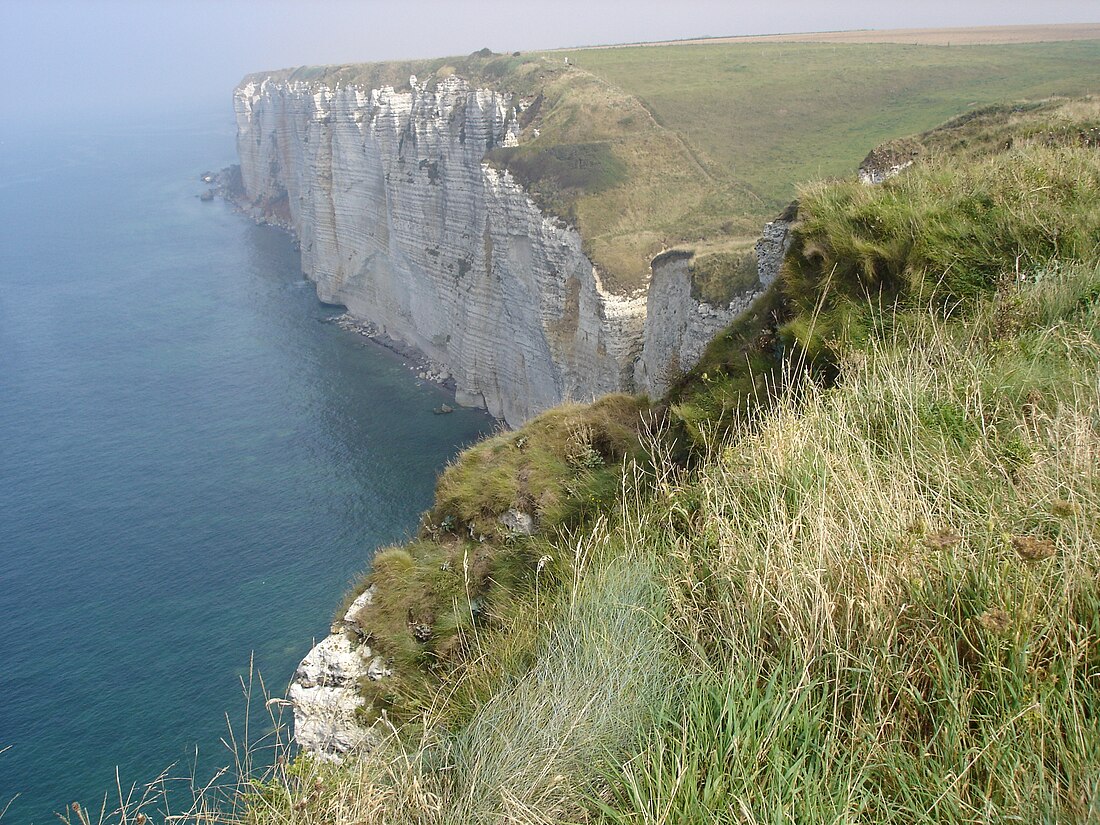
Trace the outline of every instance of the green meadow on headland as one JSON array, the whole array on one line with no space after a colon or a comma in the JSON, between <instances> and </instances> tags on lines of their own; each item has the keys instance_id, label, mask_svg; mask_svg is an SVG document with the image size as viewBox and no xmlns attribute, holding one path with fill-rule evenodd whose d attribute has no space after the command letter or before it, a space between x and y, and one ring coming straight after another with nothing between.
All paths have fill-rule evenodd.
<instances>
[{"instance_id":1,"label":"green meadow on headland","mask_svg":"<svg viewBox=\"0 0 1100 825\"><path fill-rule=\"evenodd\" d=\"M660 401L613 395L590 405L566 405L466 450L442 475L415 542L378 552L372 571L347 597L374 585L378 596L360 619L396 674L363 686L384 741L339 767L302 756L243 788L244 806L208 820L258 823L397 823L1094 822L1100 818L1100 103L1094 99L1019 101L1088 89L1100 43L1000 47L691 46L578 52L579 67L548 70L537 84L542 59L476 57L485 73L500 59L542 95L539 136L491 159L516 170L543 202L578 225L594 257L624 287L641 279L647 255L673 244L728 251L798 195L794 240L779 280ZM877 142L882 156L914 161L897 176L873 188L854 181L854 167ZM499 521L511 509L531 514L539 529L520 536Z\"/></svg>"},{"instance_id":2,"label":"green meadow on headland","mask_svg":"<svg viewBox=\"0 0 1100 825\"><path fill-rule=\"evenodd\" d=\"M627 170L623 184L568 191L568 211L580 230L588 251L614 287L627 290L645 280L649 259L666 247L685 246L700 254L754 242L763 223L786 207L801 182L850 174L870 148L889 139L927 130L955 115L985 105L1060 95L1079 95L1097 88L1094 67L1100 59L1100 42L943 47L884 44L841 46L830 44L729 44L600 49L567 52L578 73L591 73L600 83L567 87L553 108L568 127L546 129L524 151L534 153L543 142L606 141L611 155ZM591 129L593 134L574 137L568 129Z\"/></svg>"}]
</instances>

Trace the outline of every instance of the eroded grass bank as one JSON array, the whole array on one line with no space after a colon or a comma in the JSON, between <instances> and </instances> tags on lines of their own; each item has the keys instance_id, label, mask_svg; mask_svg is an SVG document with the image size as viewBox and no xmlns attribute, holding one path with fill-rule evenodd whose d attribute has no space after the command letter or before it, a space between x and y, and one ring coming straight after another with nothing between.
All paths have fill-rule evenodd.
<instances>
[{"instance_id":1,"label":"eroded grass bank","mask_svg":"<svg viewBox=\"0 0 1100 825\"><path fill-rule=\"evenodd\" d=\"M919 313L897 321L890 336L843 353L840 384L830 390L811 385L725 437L696 469L651 472L643 484L628 483L616 515L570 538L569 569L542 624L530 667L506 677L460 726L427 721L415 738L396 737L361 761L336 769L302 759L254 799L247 818L255 822L811 822L1090 821L1100 810L1100 271L1079 266L1040 275L982 303L967 323ZM1006 335L1001 319L1010 300L1015 327Z\"/></svg>"}]
</instances>

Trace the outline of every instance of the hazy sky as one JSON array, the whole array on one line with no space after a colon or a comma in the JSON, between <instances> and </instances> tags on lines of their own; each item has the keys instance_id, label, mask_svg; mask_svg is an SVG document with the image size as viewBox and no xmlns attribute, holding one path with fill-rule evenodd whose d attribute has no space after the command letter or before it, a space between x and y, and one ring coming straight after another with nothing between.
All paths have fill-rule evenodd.
<instances>
[{"instance_id":1,"label":"hazy sky","mask_svg":"<svg viewBox=\"0 0 1100 825\"><path fill-rule=\"evenodd\" d=\"M227 104L234 84L247 72L295 65L464 54L486 46L501 51L687 37L866 28L1100 21L1098 0L859 0L670 0L630 2L623 0L485 0L478 2L431 0L187 0L0 0L0 67L2 74L0 120L57 117L91 108L110 114L124 111L141 100L150 112L162 102L182 106Z\"/></svg>"}]
</instances>

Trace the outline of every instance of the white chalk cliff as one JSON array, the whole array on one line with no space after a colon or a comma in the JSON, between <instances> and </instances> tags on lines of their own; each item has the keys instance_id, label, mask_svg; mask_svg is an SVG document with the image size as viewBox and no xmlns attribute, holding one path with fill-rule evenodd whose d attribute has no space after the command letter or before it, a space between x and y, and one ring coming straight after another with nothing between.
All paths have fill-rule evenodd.
<instances>
[{"instance_id":1,"label":"white chalk cliff","mask_svg":"<svg viewBox=\"0 0 1100 825\"><path fill-rule=\"evenodd\" d=\"M321 300L346 306L350 316L422 352L454 380L458 403L483 407L513 426L565 400L587 401L617 390L662 394L673 371L692 367L711 338L740 314L775 276L786 245L788 223L771 224L757 249L761 283L724 306L712 306L692 296L687 254L666 254L654 259L649 294L619 296L605 290L576 230L541 212L521 185L483 160L492 147L516 143L524 102L505 92L475 88L453 75L432 86L411 78L408 91L292 80L280 75L248 77L234 92L244 205L256 218L288 228L300 241L303 271L314 282ZM296 741L302 748L331 760L371 742L374 734L361 725L364 708L358 685L391 676L386 661L373 653L358 614L374 595L365 592L299 666L288 695L294 707ZM522 534L533 530L529 515L510 513L505 525Z\"/></svg>"},{"instance_id":2,"label":"white chalk cliff","mask_svg":"<svg viewBox=\"0 0 1100 825\"><path fill-rule=\"evenodd\" d=\"M644 296L616 296L603 289L597 270L583 252L577 231L542 213L510 175L482 161L491 147L515 143L523 102L504 92L473 88L459 76L446 77L432 88L412 77L409 91L340 86L252 76L234 94L244 195L257 215L291 229L300 240L303 272L315 283L321 300L346 305L350 314L370 322L450 369L459 403L482 407L513 426L567 399L585 401L613 391L633 390L634 363L640 353L646 307Z\"/></svg>"},{"instance_id":3,"label":"white chalk cliff","mask_svg":"<svg viewBox=\"0 0 1100 825\"><path fill-rule=\"evenodd\" d=\"M349 752L369 744L376 739L372 729L363 725L358 717L366 704L359 691L359 683L365 679L378 681L393 674L381 656L374 654L362 635L357 618L360 611L371 603L375 589L369 588L351 603L342 620L333 624L330 634L313 647L297 668L287 695L294 711L294 738L300 747L326 760L337 761Z\"/></svg>"}]
</instances>

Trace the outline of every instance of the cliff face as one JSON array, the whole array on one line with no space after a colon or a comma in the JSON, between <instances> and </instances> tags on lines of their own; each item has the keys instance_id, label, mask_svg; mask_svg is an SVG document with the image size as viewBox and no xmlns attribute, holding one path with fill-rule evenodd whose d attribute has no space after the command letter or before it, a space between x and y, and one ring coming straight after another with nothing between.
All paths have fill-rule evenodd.
<instances>
[{"instance_id":1,"label":"cliff face","mask_svg":"<svg viewBox=\"0 0 1100 825\"><path fill-rule=\"evenodd\" d=\"M565 400L584 401L619 390L662 394L674 371L691 368L711 338L748 306L760 291L750 289L727 306L712 306L692 296L687 254L670 253L654 259L649 295L618 296L606 291L575 230L542 213L511 175L482 162L490 148L515 144L525 103L506 93L473 87L455 75L430 88L411 77L409 91L255 76L245 81L235 92L243 200L256 218L288 228L299 237L303 268L323 301L346 305L349 314L420 350L454 379L458 402L483 407L513 426ZM370 733L356 722L364 703L358 684L390 676L386 662L373 653L356 615L369 591L306 657L296 673L288 696L294 706L296 741L305 749L334 760L369 741ZM774 279L787 235L785 223L779 235L758 245L761 286Z\"/></svg>"},{"instance_id":2,"label":"cliff face","mask_svg":"<svg viewBox=\"0 0 1100 825\"><path fill-rule=\"evenodd\" d=\"M652 263L652 275L648 295L643 349L635 367L635 383L654 397L663 395L679 375L695 365L712 339L749 308L752 304L777 277L789 243L790 220L780 219L765 225L763 235L755 246L758 280L756 286L736 295L725 305L714 305L693 296L690 269L692 253L672 251L656 257Z\"/></svg>"},{"instance_id":3,"label":"cliff face","mask_svg":"<svg viewBox=\"0 0 1100 825\"><path fill-rule=\"evenodd\" d=\"M234 94L243 187L258 216L290 228L300 239L303 271L315 283L321 300L346 305L350 313L413 345L451 371L459 403L481 406L514 425L567 399L583 401L614 391L633 389L634 365L641 349L646 298L616 296L605 291L576 231L542 214L512 176L481 162L489 148L514 142L523 105L509 94L470 87L466 81L453 75L431 89L412 78L409 91L341 86L334 89L310 83L253 78L243 83Z\"/></svg>"}]
</instances>

